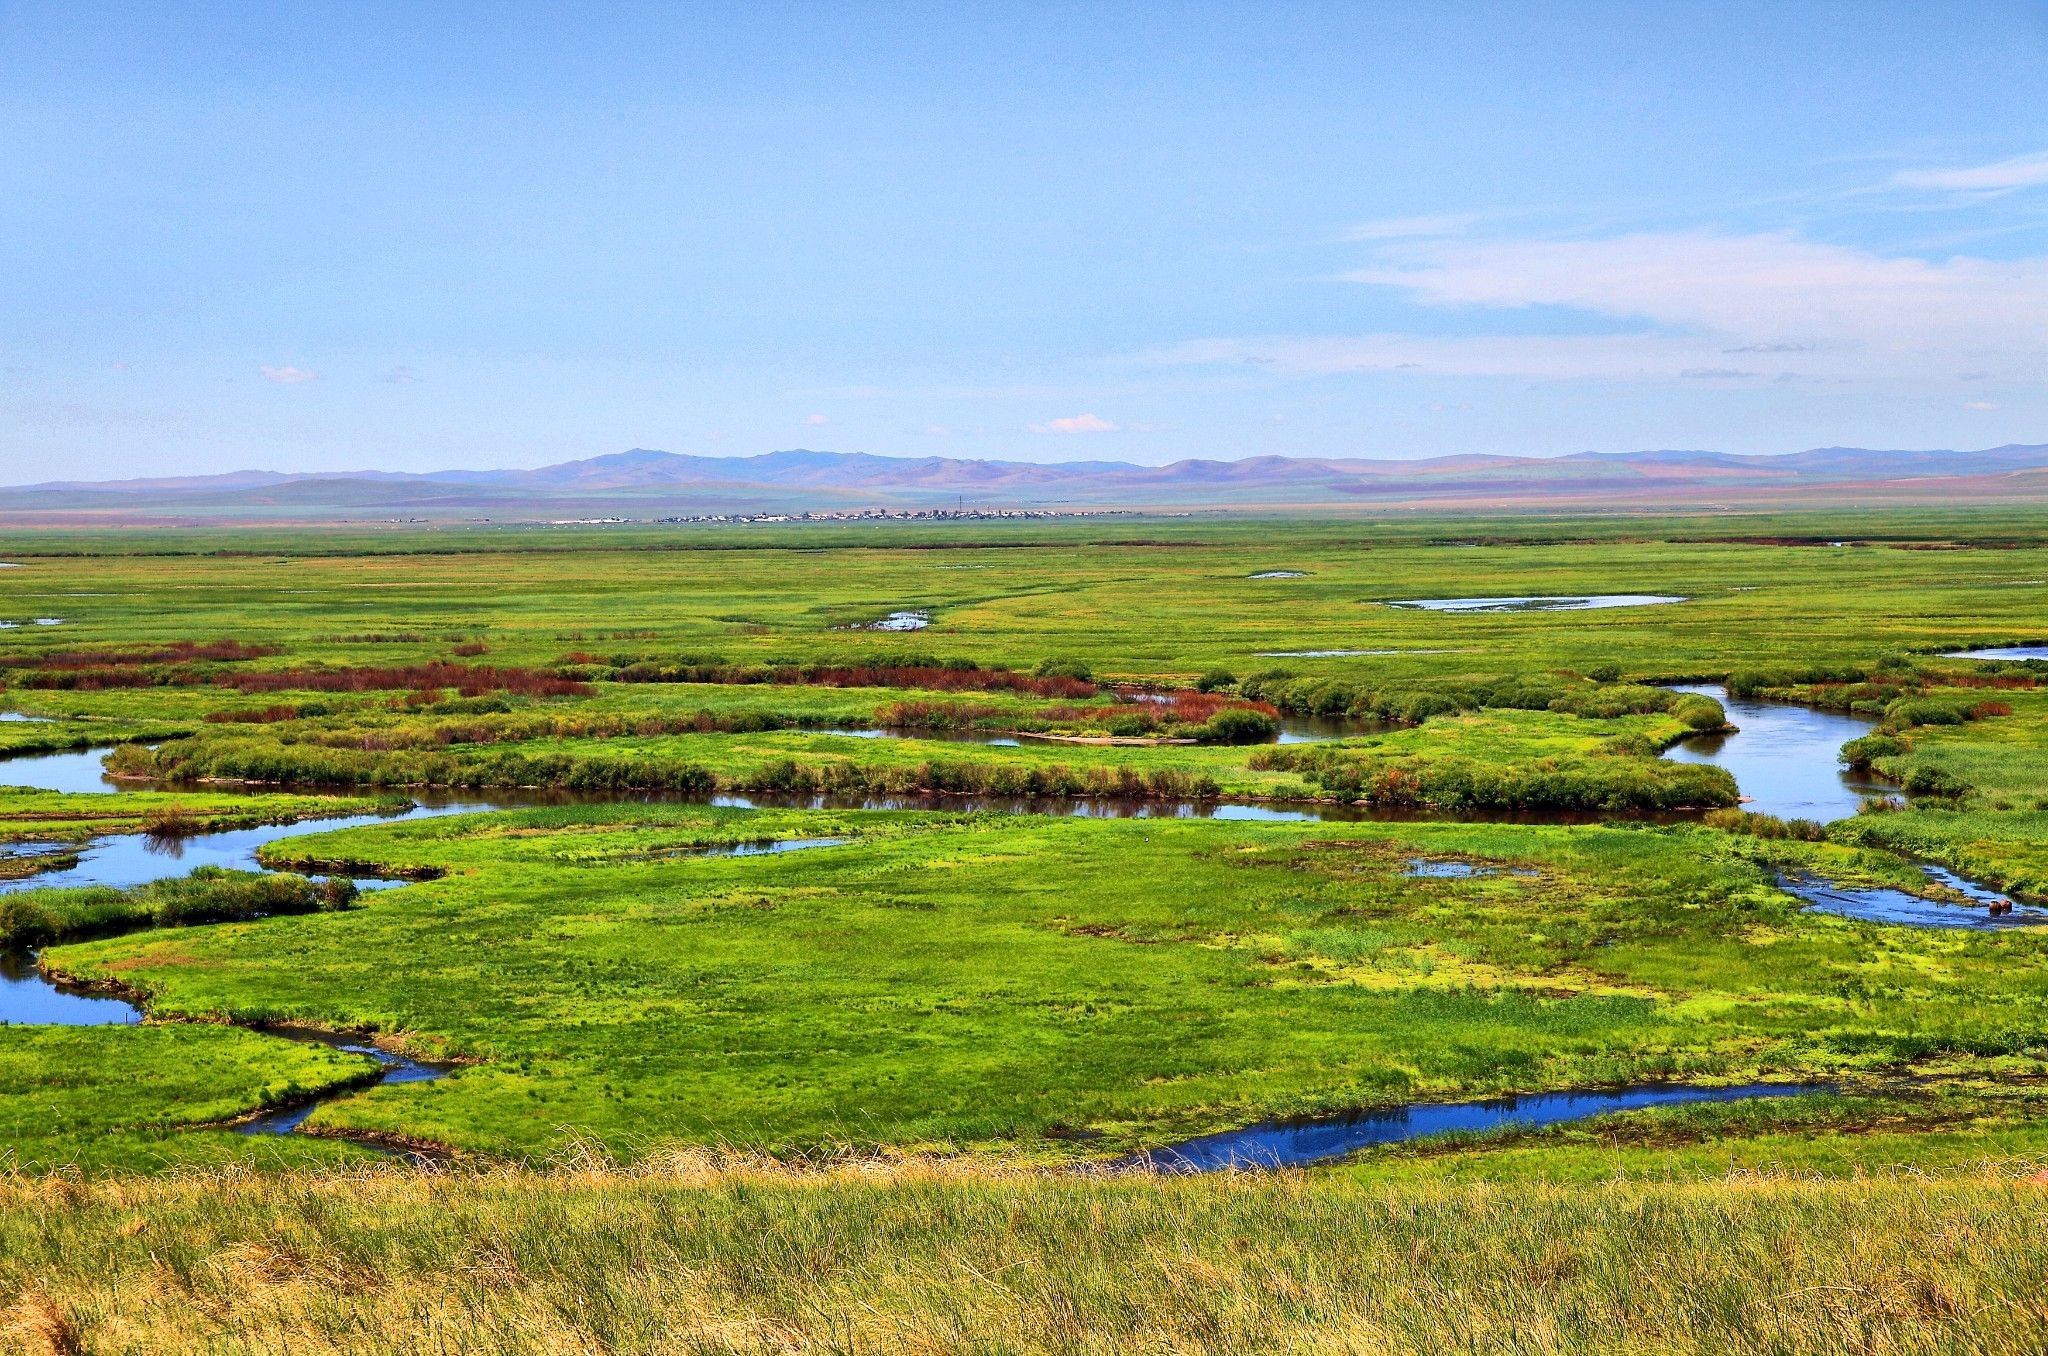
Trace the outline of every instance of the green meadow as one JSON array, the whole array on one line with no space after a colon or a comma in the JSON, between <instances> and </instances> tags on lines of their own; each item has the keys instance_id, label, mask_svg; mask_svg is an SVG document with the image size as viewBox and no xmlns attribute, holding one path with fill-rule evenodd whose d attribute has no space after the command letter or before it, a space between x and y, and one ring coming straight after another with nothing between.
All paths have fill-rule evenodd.
<instances>
[{"instance_id":1,"label":"green meadow","mask_svg":"<svg viewBox=\"0 0 2048 1356\"><path fill-rule=\"evenodd\" d=\"M54 1350L373 1350L405 1330L478 1351L953 1350L1240 1351L1255 1334L1306 1350L2021 1350L2048 1339L2032 1251L2007 1246L2048 1203L2048 928L1925 928L1822 913L1779 888L1787 874L1966 903L1920 863L2048 904L2048 665L1942 658L1956 647L2048 641L2048 515L2017 511L1696 519L1134 520L1019 526L9 534L0 614L64 619L0 632L4 756L98 748L129 790L90 795L1 787L1 874L0 929L49 977L144 1007L140 1026L0 1025L0 1305L24 1344ZM1803 1095L1653 1109L1380 1146L1312 1168L1179 1179L1104 1170L1124 1155L1265 1121L1627 1084L1812 1084ZM1873 727L1848 755L1912 799L1818 826L1743 813L1728 772L1659 757L1726 713L1655 685L1687 680L1859 715ZM218 829L365 814L448 796L504 808L299 834L263 849L271 871L404 881L360 894L223 871L129 891L37 885L111 835L148 833L174 876L179 843ZM1640 607L1443 613L1394 605L1412 600L1612 594L1682 598ZM269 1034L277 1026L347 1032L453 1073L382 1085L369 1058ZM319 1098L297 1133L242 1136L233 1121ZM441 1165L421 1170L376 1148L427 1147ZM924 630L869 629L904 609L929 614Z\"/></svg>"}]
</instances>

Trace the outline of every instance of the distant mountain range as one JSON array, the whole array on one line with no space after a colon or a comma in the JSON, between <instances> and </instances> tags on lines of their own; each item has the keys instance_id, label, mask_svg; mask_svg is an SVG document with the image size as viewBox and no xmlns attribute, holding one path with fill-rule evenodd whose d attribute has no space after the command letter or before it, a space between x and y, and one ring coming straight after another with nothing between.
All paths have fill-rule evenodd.
<instances>
[{"instance_id":1,"label":"distant mountain range","mask_svg":"<svg viewBox=\"0 0 2048 1356\"><path fill-rule=\"evenodd\" d=\"M2048 499L2048 445L2010 445L1980 451L1918 451L1824 448L1774 456L1675 450L1579 454L1553 458L1465 455L1402 461L1264 456L1233 460L1184 460L1157 467L1106 461L1047 463L896 457L795 450L744 457L708 457L639 449L531 469L288 474L262 471L94 482L59 481L0 489L0 521L326 520L392 516L444 519L615 515L629 517L935 507L1072 509L1093 508L1424 507L1486 509L1551 506L1581 509Z\"/></svg>"}]
</instances>

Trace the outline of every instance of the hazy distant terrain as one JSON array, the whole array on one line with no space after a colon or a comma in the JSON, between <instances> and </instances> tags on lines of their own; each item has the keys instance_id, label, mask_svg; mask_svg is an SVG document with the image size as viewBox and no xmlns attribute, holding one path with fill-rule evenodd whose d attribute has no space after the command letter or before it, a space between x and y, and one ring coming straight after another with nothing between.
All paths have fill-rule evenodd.
<instances>
[{"instance_id":1,"label":"hazy distant terrain","mask_svg":"<svg viewBox=\"0 0 2048 1356\"><path fill-rule=\"evenodd\" d=\"M1236 460L1184 460L1157 467L1107 461L1047 463L896 457L795 450L745 457L706 457L640 449L526 470L288 474L264 471L104 482L49 482L0 490L0 517L20 524L221 519L264 521L424 518L436 520L619 516L632 518L877 509L1306 508L1571 506L1576 509L1999 502L2048 498L2048 443L1972 451L1823 448L1776 456L1677 451L1586 453L1557 458L1458 456L1403 461L1262 456Z\"/></svg>"}]
</instances>

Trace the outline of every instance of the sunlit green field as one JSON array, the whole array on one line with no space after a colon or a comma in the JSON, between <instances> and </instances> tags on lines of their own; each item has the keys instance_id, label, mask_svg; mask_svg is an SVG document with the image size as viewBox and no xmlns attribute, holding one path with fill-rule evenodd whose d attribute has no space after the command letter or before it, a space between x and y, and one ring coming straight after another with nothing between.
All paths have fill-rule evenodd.
<instances>
[{"instance_id":1,"label":"sunlit green field","mask_svg":"<svg viewBox=\"0 0 2048 1356\"><path fill-rule=\"evenodd\" d=\"M1780 871L1926 891L1916 859L2048 901L2048 671L1940 658L1943 649L2048 640L2048 516L2013 513L1750 521L1150 523L880 531L13 536L0 550L0 619L63 618L0 632L0 710L0 754L105 746L137 788L111 797L0 789L0 839L84 848L99 834L198 830L370 810L369 795L575 801L295 837L266 851L269 866L412 878L333 910L121 931L160 915L136 902L48 899L112 934L49 943L44 968L146 999L147 1027L0 1027L0 1136L18 1173L0 1276L21 1324L79 1324L115 1351L215 1338L343 1350L342 1334L431 1310L479 1349L663 1349L651 1335L679 1323L701 1350L831 1346L804 1306L873 1305L840 1348L946 1347L949 1332L1002 1331L1022 1350L1069 1326L1164 1349L1228 1350L1247 1333L1297 1332L1306 1350L1483 1345L1543 1296L1541 1350L1597 1349L1606 1329L1708 1349L2015 1349L2048 1322L1979 1240L1988 1221L2044 1198L2020 1182L2048 1162L2048 930L1938 931L1819 914L1776 887ZM1275 1183L1104 1181L1086 1171L1125 1153L1270 1118L1639 1082L1823 1082L1832 1091L1382 1148ZM1856 710L1880 727L1868 761L1917 793L1911 808L1793 827L1736 814L1726 774L1657 757L1717 715L1643 684L1735 678L1747 692ZM361 1032L459 1071L326 1100L299 1134L257 1141L220 1123L366 1074L364 1060L250 1031L273 1022ZM1753 1290L1761 1257L1795 1232L1830 1240L1870 1302L1859 1325L1813 1297L1771 1315L1702 1297ZM1454 1306L1417 1280L1387 1310L1345 1308L1312 1251L1367 1269L1476 1247L1507 1269ZM1116 698L1115 683L1183 697L1199 679L1209 706L1353 720L1330 744L1231 743ZM236 1290L238 1258L268 1249L264 1284L197 1321L166 1300L145 1244L75 1245L116 1212L186 1239L179 1294ZM1206 1267L1217 1297L1185 1331L1148 1318L1180 1291L1076 1242L1105 1211L1129 1231L1130 1253ZM1358 804L1359 822L1050 815L1041 796L1170 807ZM668 1255L689 1284L623 1293L581 1275L540 1239ZM447 1229L510 1233L502 1291L437 1282L418 1262ZM1686 600L1609 610L1443 614L1388 606L1405 599L1618 593ZM427 1215L394 1218L406 1174L340 1134L435 1146L457 1156ZM890 1219L873 1278L799 1284L797 1260ZM1702 1289L1657 1291L1626 1246L1646 1210ZM349 1307L309 1309L307 1275L373 1245ZM61 1169L100 1179L35 1226L17 1216ZM707 1241L750 1232L788 1264L710 1267ZM1496 1225L1518 1209L1585 1236L1553 1250ZM1022 1290L947 1289L934 1276L1016 1266ZM1944 1174L1948 1196L1856 1178L1896 1170ZM462 1327L493 1292L527 1328ZM820 839L804 851L724 857L722 844ZM861 629L906 608L931 614L918 632ZM603 1296L604 1315L560 1311L563 1287ZM1412 859L1474 865L1472 877L1414 877ZM918 810L831 808L874 796L918 797ZM1251 1243L1192 1246L1194 1222ZM231 1165L219 1199L189 1175ZM707 805L715 793L786 808Z\"/></svg>"},{"instance_id":2,"label":"sunlit green field","mask_svg":"<svg viewBox=\"0 0 2048 1356\"><path fill-rule=\"evenodd\" d=\"M216 554L127 556L121 535L41 540L16 532L0 548L23 566L0 579L0 604L21 617L60 616L65 625L0 634L8 648L222 638L286 644L299 661L400 663L445 655L450 643L482 638L494 663L550 663L569 650L710 654L735 661L843 659L912 649L1028 668L1046 657L1077 657L1106 675L1191 677L1211 667L1267 667L1399 678L1617 664L1630 673L1707 676L1778 659L1872 660L1884 651L2043 638L2048 556L2037 516L1952 514L1906 544L1884 516L1722 522L1726 538L1815 531L1813 546L1659 539L1654 520L1556 527L1533 539L1467 544L1531 526L1454 520L1396 526L1313 520L1195 525L1177 522L949 531L855 529L710 533L670 530L433 533L353 539L166 536L142 544ZM1685 605L1591 612L1450 616L1385 607L1390 600L1542 594L1658 594L1690 597ZM931 628L910 634L844 630L902 609L930 609ZM1405 654L1265 661L1263 651L1388 648ZM1903 550L1900 545L1965 541L1978 535L1995 549ZM33 557L38 546L114 553ZM1249 579L1272 570L1306 571L1307 579ZM1831 548L1820 532L1871 544Z\"/></svg>"}]
</instances>

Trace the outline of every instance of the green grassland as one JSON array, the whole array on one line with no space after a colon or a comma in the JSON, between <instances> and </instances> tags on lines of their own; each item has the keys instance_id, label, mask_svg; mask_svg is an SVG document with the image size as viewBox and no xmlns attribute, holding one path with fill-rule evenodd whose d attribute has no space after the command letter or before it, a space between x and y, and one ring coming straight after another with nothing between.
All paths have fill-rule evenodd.
<instances>
[{"instance_id":1,"label":"green grassland","mask_svg":"<svg viewBox=\"0 0 2048 1356\"><path fill-rule=\"evenodd\" d=\"M270 852L310 867L337 862L442 878L374 896L360 909L123 937L50 949L53 969L144 991L157 1015L381 1029L417 1050L478 1060L449 1080L380 1089L322 1107L313 1124L395 1134L498 1155L552 1153L571 1129L624 1155L664 1139L813 1152L832 1146L973 1149L1046 1157L1099 1156L1276 1115L1638 1080L1848 1076L1929 1066L1947 1077L1982 1068L2032 1075L2048 1052L2040 933L1938 934L1808 914L1775 889L1747 843L1693 827L1270 824L597 806L439 819L294 839ZM852 840L788 854L718 858L692 850L751 837ZM1419 881L1404 874L1411 855L1493 863L1496 875ZM1856 855L1831 843L1777 845L1805 862Z\"/></svg>"},{"instance_id":2,"label":"green grassland","mask_svg":"<svg viewBox=\"0 0 2048 1356\"><path fill-rule=\"evenodd\" d=\"M1705 676L1788 658L1873 659L1884 651L2040 638L2048 558L2037 518L2020 541L2003 524L1995 549L1899 550L1894 543L1841 548L1663 540L1466 543L1410 540L1372 525L1312 521L1222 526L1127 524L1054 534L952 534L941 541L862 531L841 549L758 533L718 540L689 532L557 535L546 552L491 549L501 538L447 533L384 539L378 556L326 556L316 535L289 554L124 556L118 534L96 539L108 555L36 557L34 538L9 546L3 605L25 615L62 615L65 625L4 633L9 650L215 639L286 645L297 662L394 663L443 656L451 643L482 639L493 663L550 664L570 649L690 652L741 661L835 659L916 649L1027 668L1048 656L1079 658L1106 675L1190 678L1210 667L1261 668L1260 652L1320 648L1393 649L1403 654L1274 661L1304 671L1409 677L1617 665L1632 673ZM1638 593L1689 596L1689 604L1592 612L1450 616L1386 607L1388 600L1552 593ZM909 635L843 629L903 608L931 608L932 628ZM1305 570L1304 579L1249 579L1255 572ZM1484 527L1437 524L1438 532L1483 537ZM1961 514L1936 541L1970 529Z\"/></svg>"},{"instance_id":3,"label":"green grassland","mask_svg":"<svg viewBox=\"0 0 2048 1356\"><path fill-rule=\"evenodd\" d=\"M45 968L144 996L152 1022L139 1028L0 1027L0 1133L18 1177L0 1184L0 1308L32 1350L375 1350L426 1333L452 1350L740 1350L2023 1350L2048 1328L2033 1250L2006 1247L2048 1203L2048 929L1975 933L1865 924L1805 909L1772 883L1780 870L1929 891L1914 858L2048 901L2048 671L1937 658L1944 648L2048 640L2048 514L2005 510L1706 519L1108 522L892 529L9 534L0 613L64 621L0 632L0 707L48 719L0 723L0 754L107 746L115 769L181 779L108 797L0 789L0 840L62 843L361 813L422 785L588 800L299 836L265 851L271 867L416 878L337 908L192 911L177 893L19 897ZM1305 1174L1169 1182L1091 1173L1119 1153L1264 1118L1649 1080L1833 1082L1839 1091L1384 1148ZM1726 774L1655 756L1713 715L1636 684L1732 678L1742 690L1858 711L1880 727L1858 756L1917 793L1911 808L1789 828L1724 809ZM1041 670L1379 722L1318 745L956 743L932 727L1103 736L1112 699L1027 690ZM256 1139L205 1126L369 1074L365 1060L243 1029L281 1021L359 1031L458 1071L324 1101L309 1128L428 1141L460 1152L458 1168L426 1179L333 1137ZM931 793L1375 803L1383 816L1328 823L808 808L810 796ZM1663 593L1687 602L1613 610L1445 615L1388 606L1404 598ZM916 678L829 686L815 666L915 669ZM714 855L719 844L845 838L788 854ZM1409 857L1478 864L1472 878L1411 878ZM711 792L791 796L787 810L712 807ZM911 607L933 624L908 635L859 628ZM917 722L901 739L825 732ZM666 667L719 681L620 681Z\"/></svg>"},{"instance_id":4,"label":"green grassland","mask_svg":"<svg viewBox=\"0 0 2048 1356\"><path fill-rule=\"evenodd\" d=\"M1289 758L1231 747L1168 742L1134 746L1045 741L1024 735L1013 748L916 737L871 739L800 730L641 735L635 720L654 726L664 717L657 702L604 734L586 731L583 720L542 715L421 717L383 711L280 722L263 726L221 725L148 754L128 751L115 764L130 772L157 777L354 786L534 787L914 794L931 792L1301 800L1337 797L1298 773ZM1559 786L1577 773L1596 789L1563 809L1732 805L1735 787L1717 770L1656 760L1655 752L1693 731L1666 713L1590 718L1550 711L1490 710L1444 716L1426 725L1356 735L1341 741L1344 759L1356 766L1400 771L1409 778L1413 802L1453 810L1479 803L1499 808L1542 806L1544 785ZM1432 792L1431 774L1478 767L1533 769L1544 775L1484 790L1467 780ZM788 699L801 708L810 688L740 688L756 704ZM1017 722L1028 720L1029 707L1012 703ZM869 716L849 711L846 718L865 725Z\"/></svg>"},{"instance_id":5,"label":"green grassland","mask_svg":"<svg viewBox=\"0 0 2048 1356\"><path fill-rule=\"evenodd\" d=\"M358 1081L374 1071L374 1061L316 1044L292 1043L221 1025L181 1024L126 1027L0 1027L0 1134L7 1170L30 1173L81 1169L98 1175L237 1164L279 1167L359 1162L367 1155L349 1145L306 1137L242 1136L223 1130L194 1129L235 1119L257 1108L285 1103L315 1091Z\"/></svg>"}]
</instances>

